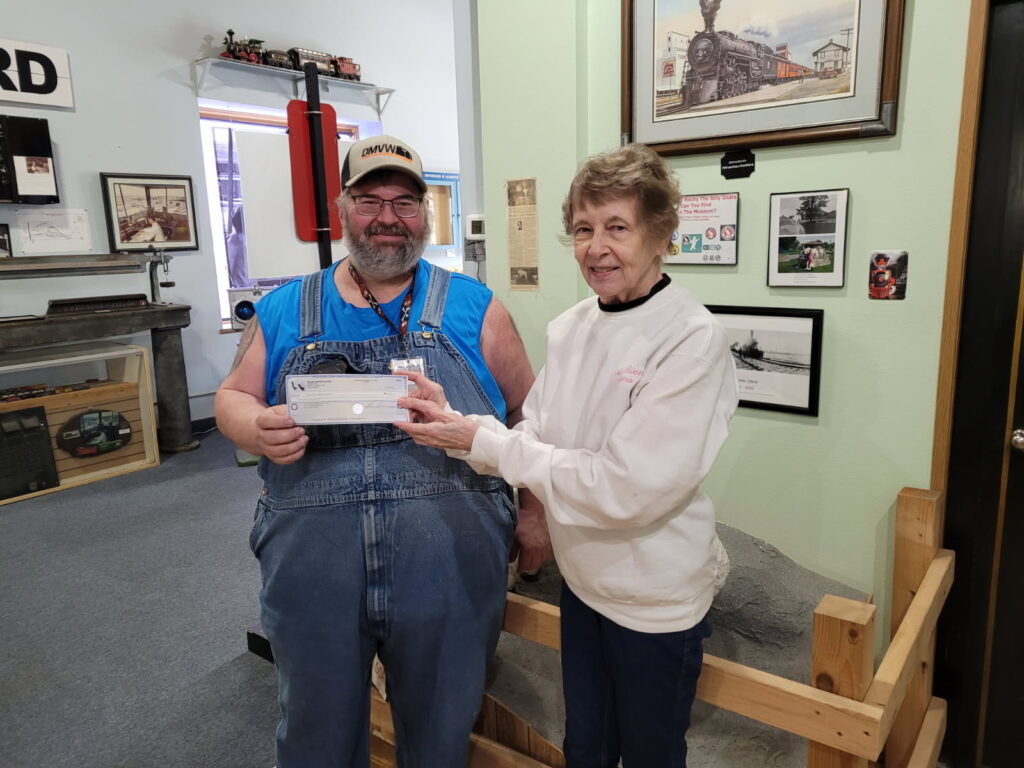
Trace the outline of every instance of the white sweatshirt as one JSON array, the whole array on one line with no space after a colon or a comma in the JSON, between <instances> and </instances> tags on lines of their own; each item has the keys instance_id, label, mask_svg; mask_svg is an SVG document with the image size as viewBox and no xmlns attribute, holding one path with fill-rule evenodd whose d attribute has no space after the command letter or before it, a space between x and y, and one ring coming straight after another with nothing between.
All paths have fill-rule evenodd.
<instances>
[{"instance_id":1,"label":"white sweatshirt","mask_svg":"<svg viewBox=\"0 0 1024 768\"><path fill-rule=\"evenodd\" d=\"M600 310L596 297L585 300L549 323L546 363L523 405L524 419L511 431L493 417L473 416L480 424L470 452L453 452L481 473L498 474L517 487L528 487L544 505L558 567L573 592L596 612L629 629L650 633L680 631L698 624L711 605L716 565L714 509L700 486L727 435L727 424L737 405L735 372L724 328L687 291L668 285L639 306L616 312Z\"/></svg>"}]
</instances>

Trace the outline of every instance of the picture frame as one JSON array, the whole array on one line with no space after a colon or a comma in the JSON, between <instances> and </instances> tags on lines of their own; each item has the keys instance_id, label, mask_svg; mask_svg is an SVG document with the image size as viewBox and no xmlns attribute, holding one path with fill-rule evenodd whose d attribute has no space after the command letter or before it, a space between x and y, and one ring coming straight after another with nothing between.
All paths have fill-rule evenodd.
<instances>
[{"instance_id":1,"label":"picture frame","mask_svg":"<svg viewBox=\"0 0 1024 768\"><path fill-rule=\"evenodd\" d=\"M770 194L770 217L768 247L768 285L772 287L843 287L845 283L849 189L837 189Z\"/></svg>"},{"instance_id":2,"label":"picture frame","mask_svg":"<svg viewBox=\"0 0 1024 768\"><path fill-rule=\"evenodd\" d=\"M144 251L154 248L169 251L198 250L198 236L191 176L142 174L100 173L105 213L105 219L111 252Z\"/></svg>"},{"instance_id":3,"label":"picture frame","mask_svg":"<svg viewBox=\"0 0 1024 768\"><path fill-rule=\"evenodd\" d=\"M9 225L5 223L0 223L0 259L13 258L13 246L11 238L10 229Z\"/></svg>"},{"instance_id":4,"label":"picture frame","mask_svg":"<svg viewBox=\"0 0 1024 768\"><path fill-rule=\"evenodd\" d=\"M736 266L738 262L739 222L739 193L735 192L682 195L677 206L679 223L670 238L669 249L663 263L708 266Z\"/></svg>"},{"instance_id":5,"label":"picture frame","mask_svg":"<svg viewBox=\"0 0 1024 768\"><path fill-rule=\"evenodd\" d=\"M621 131L631 141L647 144L662 155L673 155L895 135L905 0L843 0L827 9L793 0L622 0Z\"/></svg>"},{"instance_id":6,"label":"picture frame","mask_svg":"<svg viewBox=\"0 0 1024 768\"><path fill-rule=\"evenodd\" d=\"M824 309L808 309L708 305L707 309L713 313L726 330L737 374L739 406L813 416L819 415L819 405Z\"/></svg>"}]
</instances>

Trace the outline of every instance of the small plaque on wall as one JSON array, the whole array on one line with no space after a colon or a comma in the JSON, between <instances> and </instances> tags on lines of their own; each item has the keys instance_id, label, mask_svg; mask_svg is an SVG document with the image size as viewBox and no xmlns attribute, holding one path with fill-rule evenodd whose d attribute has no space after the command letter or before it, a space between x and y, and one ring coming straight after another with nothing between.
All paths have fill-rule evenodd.
<instances>
[{"instance_id":1,"label":"small plaque on wall","mask_svg":"<svg viewBox=\"0 0 1024 768\"><path fill-rule=\"evenodd\" d=\"M756 168L754 153L749 149L731 151L724 154L721 161L721 171L723 178L730 179L748 178L753 174Z\"/></svg>"}]
</instances>

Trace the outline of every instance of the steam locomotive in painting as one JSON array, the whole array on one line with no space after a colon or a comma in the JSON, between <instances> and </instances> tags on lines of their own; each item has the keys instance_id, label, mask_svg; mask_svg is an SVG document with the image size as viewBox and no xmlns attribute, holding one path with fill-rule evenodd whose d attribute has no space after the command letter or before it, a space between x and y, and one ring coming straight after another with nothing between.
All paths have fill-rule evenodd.
<instances>
[{"instance_id":1,"label":"steam locomotive in painting","mask_svg":"<svg viewBox=\"0 0 1024 768\"><path fill-rule=\"evenodd\" d=\"M292 70L302 70L305 63L314 62L320 75L355 81L361 81L361 67L352 58L334 55L299 47L292 48L287 51L262 48L264 41L250 38L235 39L234 30L228 29L223 44L225 48L219 57L228 59Z\"/></svg>"},{"instance_id":2,"label":"steam locomotive in painting","mask_svg":"<svg viewBox=\"0 0 1024 768\"><path fill-rule=\"evenodd\" d=\"M783 45L775 49L763 43L742 39L730 31L716 31L712 28L696 34L690 42L687 54L689 67L683 87L682 101L685 108L736 96L755 90L765 85L773 85L798 78L809 77L815 74L813 69L793 62L789 59L788 46Z\"/></svg>"}]
</instances>

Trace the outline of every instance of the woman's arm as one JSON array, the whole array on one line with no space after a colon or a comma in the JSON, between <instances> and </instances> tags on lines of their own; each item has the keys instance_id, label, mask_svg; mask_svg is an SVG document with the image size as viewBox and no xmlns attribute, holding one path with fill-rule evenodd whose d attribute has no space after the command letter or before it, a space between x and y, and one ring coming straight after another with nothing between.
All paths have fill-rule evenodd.
<instances>
[{"instance_id":1,"label":"woman's arm","mask_svg":"<svg viewBox=\"0 0 1024 768\"><path fill-rule=\"evenodd\" d=\"M397 424L419 443L443 448L467 461L477 472L499 475L515 486L529 488L539 499L548 513L562 524L605 529L645 526L687 505L697 491L727 435L727 424L736 406L735 374L727 348L711 360L681 353L669 356L651 377L598 451L559 448L543 442L526 426L538 423L540 378L523 405L524 423L512 431L492 417L465 416L431 403L413 407L427 424Z\"/></svg>"},{"instance_id":2,"label":"woman's arm","mask_svg":"<svg viewBox=\"0 0 1024 768\"><path fill-rule=\"evenodd\" d=\"M507 430L493 420L481 421L467 459L475 469L498 473L515 486L526 486L538 496L550 516L562 524L605 529L645 526L687 505L697 492L728 433L727 425L736 405L735 376L727 348L711 360L679 353L666 359L636 397L599 450L556 448L521 430ZM536 403L529 397L524 407L526 421L534 420Z\"/></svg>"}]
</instances>

